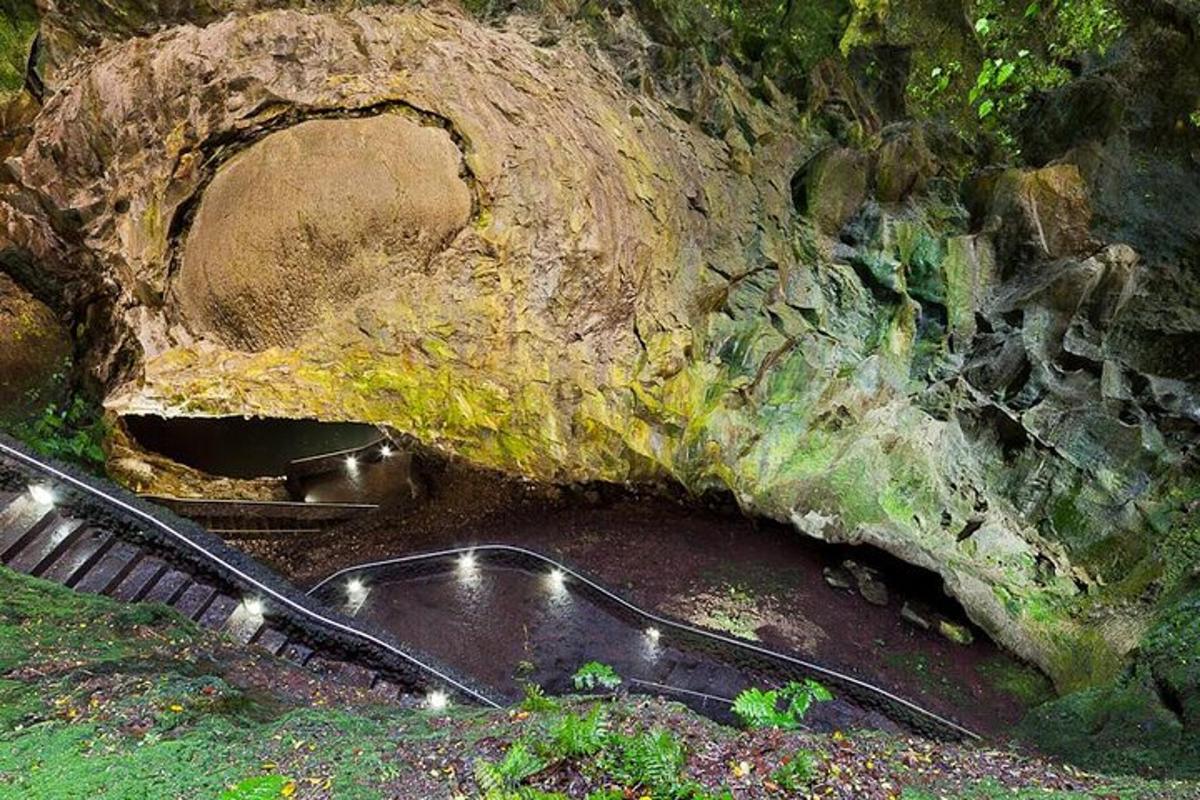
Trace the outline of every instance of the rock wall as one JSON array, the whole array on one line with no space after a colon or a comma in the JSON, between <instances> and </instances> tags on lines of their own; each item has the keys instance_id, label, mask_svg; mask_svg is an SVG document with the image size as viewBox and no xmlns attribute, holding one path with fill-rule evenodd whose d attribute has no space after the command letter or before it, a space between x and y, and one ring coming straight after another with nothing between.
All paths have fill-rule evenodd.
<instances>
[{"instance_id":1,"label":"rock wall","mask_svg":"<svg viewBox=\"0 0 1200 800\"><path fill-rule=\"evenodd\" d=\"M49 98L0 198L0 225L70 296L112 311L92 320L91 364L113 414L300 416L387 424L479 463L549 481L674 479L695 490L731 490L747 511L789 521L808 536L872 544L939 573L978 624L1068 688L1112 676L1148 625L1160 594L1183 580L1168 531L1190 481L1199 415L1192 345L1200 334L1194 263L1158 251L1149 259L1116 237L1100 181L1127 186L1103 159L1141 141L1119 126L1038 167L978 170L961 138L935 125L882 122L841 62L821 65L804 109L764 80L752 88L725 65L699 72L708 116L648 83L631 84L585 30L568 30L549 45L529 17L497 30L442 7L289 10L164 18L168 29L92 47L86 15L46 19L57 57ZM158 463L128 471L152 491ZM624 21L622 46L649 47Z\"/></svg>"}]
</instances>

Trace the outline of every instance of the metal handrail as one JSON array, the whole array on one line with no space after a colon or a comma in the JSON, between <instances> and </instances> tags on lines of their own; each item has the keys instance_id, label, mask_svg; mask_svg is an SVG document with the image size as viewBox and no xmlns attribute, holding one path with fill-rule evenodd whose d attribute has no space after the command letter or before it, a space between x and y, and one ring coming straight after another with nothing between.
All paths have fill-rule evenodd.
<instances>
[{"instance_id":1,"label":"metal handrail","mask_svg":"<svg viewBox=\"0 0 1200 800\"><path fill-rule=\"evenodd\" d=\"M497 552L514 554L540 561L552 569L557 569L630 612L663 628L668 628L770 658L790 663L805 670L843 682L897 704L915 714L930 720L974 741L983 741L981 736L963 726L875 685L833 669L758 645L662 616L654 612L643 609L569 566L541 553L520 546L501 544L484 544L472 546L458 547L365 563L337 571L312 587L307 594L311 596L326 585L347 575L400 564L433 560L473 553Z\"/></svg>"},{"instance_id":2,"label":"metal handrail","mask_svg":"<svg viewBox=\"0 0 1200 800\"><path fill-rule=\"evenodd\" d=\"M74 487L152 526L237 577L242 583L292 611L320 624L374 645L398 657L484 705L494 708L501 708L501 704L397 647L371 634L323 615L303 606L243 571L236 566L150 514L90 484L5 444L0 441L0 452L36 470Z\"/></svg>"}]
</instances>

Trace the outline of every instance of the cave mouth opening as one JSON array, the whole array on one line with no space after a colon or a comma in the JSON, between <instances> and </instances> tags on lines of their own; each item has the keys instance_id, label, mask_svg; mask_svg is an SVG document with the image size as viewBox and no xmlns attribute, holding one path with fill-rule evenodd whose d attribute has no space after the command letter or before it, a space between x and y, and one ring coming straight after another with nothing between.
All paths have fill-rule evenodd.
<instances>
[{"instance_id":1,"label":"cave mouth opening","mask_svg":"<svg viewBox=\"0 0 1200 800\"><path fill-rule=\"evenodd\" d=\"M369 424L301 419L256 417L166 417L153 415L132 415L121 417L127 432L140 448L213 476L237 479L282 478L288 473L290 464L295 460L342 450L362 448L380 439L380 429Z\"/></svg>"}]
</instances>

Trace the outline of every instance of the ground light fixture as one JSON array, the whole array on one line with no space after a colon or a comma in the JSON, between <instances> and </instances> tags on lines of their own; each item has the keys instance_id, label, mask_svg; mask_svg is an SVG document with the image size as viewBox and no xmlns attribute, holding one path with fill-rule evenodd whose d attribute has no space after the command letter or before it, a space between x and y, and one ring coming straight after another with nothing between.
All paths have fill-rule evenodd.
<instances>
[{"instance_id":1,"label":"ground light fixture","mask_svg":"<svg viewBox=\"0 0 1200 800\"><path fill-rule=\"evenodd\" d=\"M445 710L449 704L449 699L447 693L442 690L434 690L429 692L427 699L427 705L430 710L437 711Z\"/></svg>"},{"instance_id":2,"label":"ground light fixture","mask_svg":"<svg viewBox=\"0 0 1200 800\"><path fill-rule=\"evenodd\" d=\"M385 459L390 458L394 452L392 448L388 445L383 445L379 451L381 457Z\"/></svg>"},{"instance_id":3,"label":"ground light fixture","mask_svg":"<svg viewBox=\"0 0 1200 800\"><path fill-rule=\"evenodd\" d=\"M55 505L55 495L53 491L50 487L39 484L34 484L29 487L29 493L33 500L39 505L48 507Z\"/></svg>"},{"instance_id":4,"label":"ground light fixture","mask_svg":"<svg viewBox=\"0 0 1200 800\"><path fill-rule=\"evenodd\" d=\"M356 615L366 602L370 590L360 578L352 578L346 583L347 603L347 609L351 615Z\"/></svg>"},{"instance_id":5,"label":"ground light fixture","mask_svg":"<svg viewBox=\"0 0 1200 800\"><path fill-rule=\"evenodd\" d=\"M354 456L347 456L344 461L347 471L353 473L357 471L359 463L357 458Z\"/></svg>"},{"instance_id":6,"label":"ground light fixture","mask_svg":"<svg viewBox=\"0 0 1200 800\"><path fill-rule=\"evenodd\" d=\"M661 633L659 629L655 627L650 627L646 629L645 634L647 638L651 643L656 644L658 643L661 637Z\"/></svg>"},{"instance_id":7,"label":"ground light fixture","mask_svg":"<svg viewBox=\"0 0 1200 800\"><path fill-rule=\"evenodd\" d=\"M248 597L243 599L242 606L246 614L250 619L261 621L265 613L265 604L260 598L254 597Z\"/></svg>"},{"instance_id":8,"label":"ground light fixture","mask_svg":"<svg viewBox=\"0 0 1200 800\"><path fill-rule=\"evenodd\" d=\"M473 552L467 552L459 556L458 561L459 569L464 572L472 572L477 566L477 560Z\"/></svg>"},{"instance_id":9,"label":"ground light fixture","mask_svg":"<svg viewBox=\"0 0 1200 800\"><path fill-rule=\"evenodd\" d=\"M548 579L552 588L556 590L560 590L564 588L565 584L565 574L561 569L555 568L548 573Z\"/></svg>"}]
</instances>

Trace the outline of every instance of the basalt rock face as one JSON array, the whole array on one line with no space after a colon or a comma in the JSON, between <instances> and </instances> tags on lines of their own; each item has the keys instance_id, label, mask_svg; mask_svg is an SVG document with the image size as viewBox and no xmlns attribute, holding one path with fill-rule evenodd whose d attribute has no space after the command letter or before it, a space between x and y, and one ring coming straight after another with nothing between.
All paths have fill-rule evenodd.
<instances>
[{"instance_id":1,"label":"basalt rock face","mask_svg":"<svg viewBox=\"0 0 1200 800\"><path fill-rule=\"evenodd\" d=\"M1043 166L973 170L958 138L932 125L882 124L838 64L823 65L806 111L765 83L752 93L729 67L698 75L703 104L626 80L580 31L544 46L531 19L514 19L505 31L480 25L453 9L316 9L161 20L166 30L91 48L83 16L47 18L60 43L48 100L0 198L0 227L82 313L82 297L113 312L91 320L90 362L114 414L299 416L387 424L476 462L548 481L674 479L695 490L731 490L748 511L790 521L811 537L873 544L940 574L977 623L1070 688L1111 675L1148 625L1160 593L1189 579L1178 561L1191 545L1174 522L1195 484L1187 463L1200 421L1194 353L1200 326L1195 266L1175 246L1149 256L1112 235L1113 198L1126 178L1106 165L1118 148L1140 146L1117 124ZM180 491L168 467L123 447L117 473ZM644 46L625 17L621 48ZM846 125L812 123L830 112L848 116Z\"/></svg>"}]
</instances>

